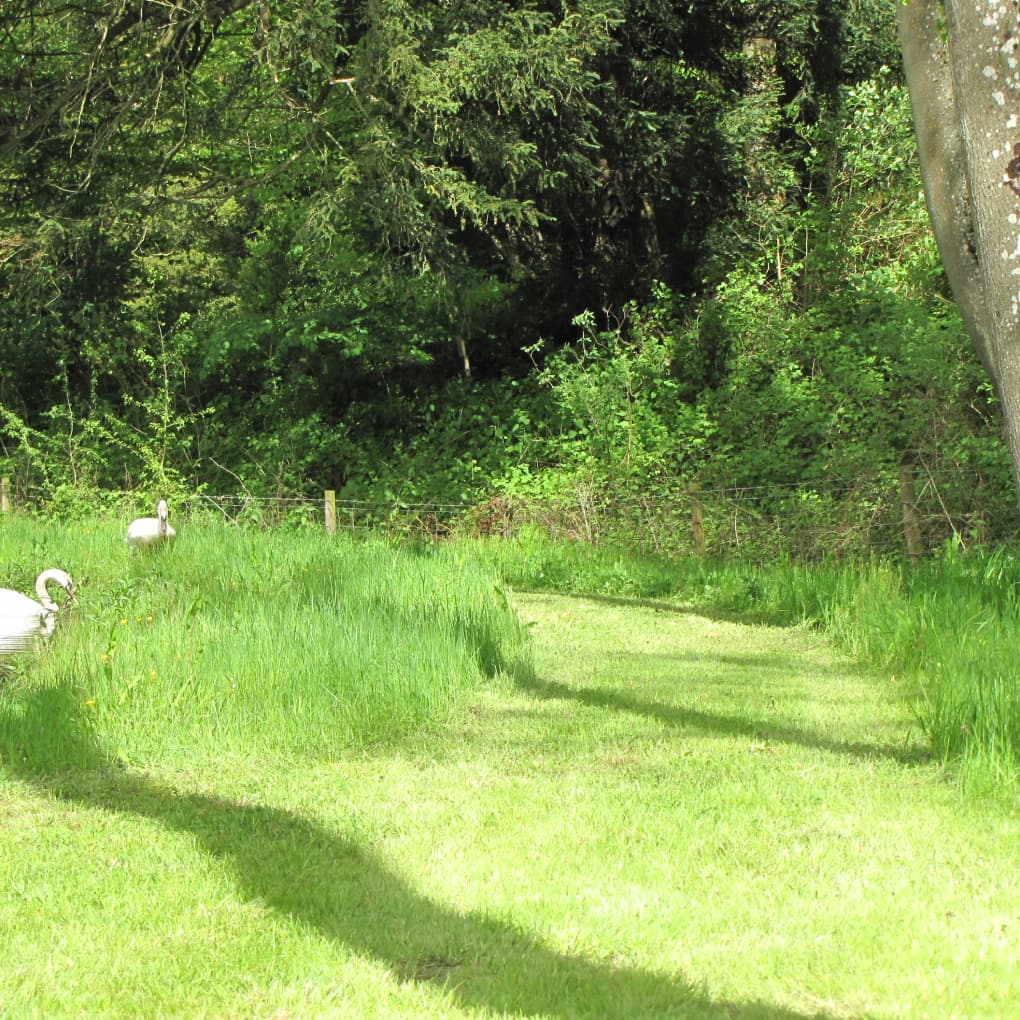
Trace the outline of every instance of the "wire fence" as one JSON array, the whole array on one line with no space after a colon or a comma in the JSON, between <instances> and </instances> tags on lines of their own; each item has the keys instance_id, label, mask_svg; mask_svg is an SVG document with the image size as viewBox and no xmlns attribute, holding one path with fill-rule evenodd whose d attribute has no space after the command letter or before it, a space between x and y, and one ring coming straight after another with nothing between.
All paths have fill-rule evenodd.
<instances>
[{"instance_id":1,"label":"wire fence","mask_svg":"<svg viewBox=\"0 0 1020 1020\"><path fill-rule=\"evenodd\" d=\"M964 546L1020 540L1020 521L1013 492L987 485L978 477L940 485L933 476L902 468L899 477L828 481L824 485L684 486L669 492L609 493L593 484L578 484L562 495L544 498L504 495L473 501L425 501L338 499L332 490L287 495L197 494L174 506L175 517L214 517L233 524L263 527L324 527L327 531L358 536L381 534L417 540L440 541L460 536L509 539L531 530L559 540L616 545L663 555L767 557L781 555L808 560L876 554L906 555L915 560L950 541ZM38 490L14 490L0 479L0 511L16 507L48 514L60 513L50 496ZM138 493L105 493L109 505L138 505Z\"/></svg>"},{"instance_id":2,"label":"wire fence","mask_svg":"<svg viewBox=\"0 0 1020 1020\"><path fill-rule=\"evenodd\" d=\"M371 533L438 541L460 536L510 539L532 529L558 540L620 545L664 555L786 555L804 559L882 554L905 555L916 559L950 541L964 546L1016 539L1020 534L1020 521L1010 500L982 498L980 485L971 486L969 505L952 507L932 481L912 487L851 482L828 485L825 490L805 485L687 488L671 494L613 495L582 484L557 499L502 495L475 502L336 499L330 491L307 497L200 496L185 502L185 513L213 512L224 519L273 527L287 524L323 526L329 530L363 536Z\"/></svg>"}]
</instances>

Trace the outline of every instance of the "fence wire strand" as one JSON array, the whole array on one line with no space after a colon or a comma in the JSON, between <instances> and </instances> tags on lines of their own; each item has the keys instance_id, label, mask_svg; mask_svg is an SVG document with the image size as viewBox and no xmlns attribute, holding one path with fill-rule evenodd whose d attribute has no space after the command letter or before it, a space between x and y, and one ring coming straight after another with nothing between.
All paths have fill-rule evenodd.
<instances>
[{"instance_id":1,"label":"fence wire strand","mask_svg":"<svg viewBox=\"0 0 1020 1020\"><path fill-rule=\"evenodd\" d=\"M955 506L930 472L920 475L908 498L893 480L831 479L822 484L791 483L683 488L667 493L606 494L592 485L581 485L556 500L499 495L482 501L335 498L328 490L309 494L199 493L182 500L172 511L183 518L213 514L229 522L272 527L286 525L323 526L358 535L377 533L437 540L459 535L511 538L529 527L560 539L625 545L640 550L671 554L723 554L733 552L786 553L800 557L904 551L910 528L924 549L938 548L948 540L968 542L1020 535L1015 504L999 502L995 528L988 520L997 514L981 504L981 485L954 480L952 491L965 497ZM38 486L6 488L7 505L55 514L53 496ZM107 505L138 506L139 493L103 493Z\"/></svg>"}]
</instances>

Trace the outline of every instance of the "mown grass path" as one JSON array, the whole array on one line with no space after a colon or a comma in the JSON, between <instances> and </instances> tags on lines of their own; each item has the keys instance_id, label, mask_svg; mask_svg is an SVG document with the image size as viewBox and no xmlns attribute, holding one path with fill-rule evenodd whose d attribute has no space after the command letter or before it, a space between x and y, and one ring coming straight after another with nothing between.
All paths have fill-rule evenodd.
<instances>
[{"instance_id":1,"label":"mown grass path","mask_svg":"<svg viewBox=\"0 0 1020 1020\"><path fill-rule=\"evenodd\" d=\"M1020 1016L1020 819L1000 806L969 804L926 760L907 704L892 678L863 677L812 631L741 626L657 607L536 597L523 600L522 611L534 621L539 660L535 707L560 737L544 758L546 768L562 770L568 801L590 815L573 840L618 847L616 872L596 880L608 914L622 921L629 907L642 963L679 971L706 988L708 1003L755 1001L826 1016ZM599 813L616 801L622 808L616 825L599 834Z\"/></svg>"},{"instance_id":2,"label":"mown grass path","mask_svg":"<svg viewBox=\"0 0 1020 1020\"><path fill-rule=\"evenodd\" d=\"M1020 1008L1020 817L1003 805L971 804L928 763L893 679L861 677L812 631L750 627L659 606L557 596L517 595L516 602L534 635L535 674L496 679L439 732L401 746L333 761L216 761L163 770L104 769L57 778L16 777L0 785L0 980L0 1017L497 1017L590 1018L1011 1017Z\"/></svg>"}]
</instances>

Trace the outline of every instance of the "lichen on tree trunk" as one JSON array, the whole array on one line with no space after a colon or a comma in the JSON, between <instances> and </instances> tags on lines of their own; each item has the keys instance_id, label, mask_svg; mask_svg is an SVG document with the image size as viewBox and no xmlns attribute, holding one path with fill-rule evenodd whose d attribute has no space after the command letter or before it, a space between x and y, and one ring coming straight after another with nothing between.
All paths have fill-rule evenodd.
<instances>
[{"instance_id":1,"label":"lichen on tree trunk","mask_svg":"<svg viewBox=\"0 0 1020 1020\"><path fill-rule=\"evenodd\" d=\"M996 0L909 0L899 8L898 25L917 135L927 204L943 263L955 298L975 348L999 395L1017 490L1020 495L1020 66L1020 12L1016 3L1003 4Z\"/></svg>"}]
</instances>

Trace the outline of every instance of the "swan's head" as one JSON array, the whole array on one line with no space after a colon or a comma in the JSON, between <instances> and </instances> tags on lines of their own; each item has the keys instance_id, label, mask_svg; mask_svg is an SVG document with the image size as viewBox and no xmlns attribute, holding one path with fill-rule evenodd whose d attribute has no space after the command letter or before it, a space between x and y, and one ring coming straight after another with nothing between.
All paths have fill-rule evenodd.
<instances>
[{"instance_id":1,"label":"swan's head","mask_svg":"<svg viewBox=\"0 0 1020 1020\"><path fill-rule=\"evenodd\" d=\"M168 507L165 499L160 499L157 505L157 511L158 527L161 534L166 534L168 530Z\"/></svg>"},{"instance_id":2,"label":"swan's head","mask_svg":"<svg viewBox=\"0 0 1020 1020\"><path fill-rule=\"evenodd\" d=\"M66 590L69 602L76 602L74 587L71 576L64 571L58 569L53 572L52 579Z\"/></svg>"}]
</instances>

